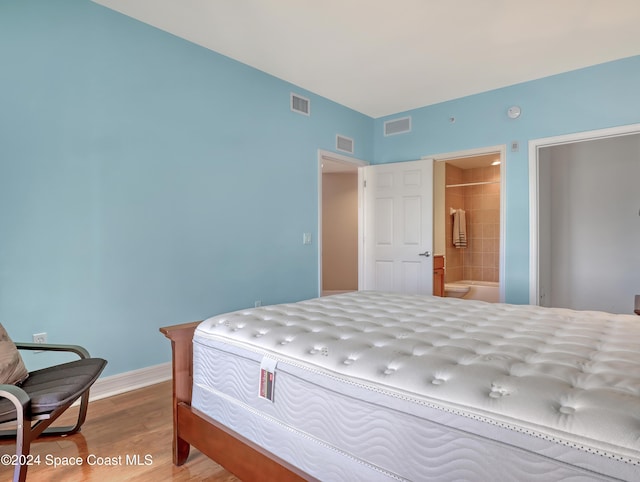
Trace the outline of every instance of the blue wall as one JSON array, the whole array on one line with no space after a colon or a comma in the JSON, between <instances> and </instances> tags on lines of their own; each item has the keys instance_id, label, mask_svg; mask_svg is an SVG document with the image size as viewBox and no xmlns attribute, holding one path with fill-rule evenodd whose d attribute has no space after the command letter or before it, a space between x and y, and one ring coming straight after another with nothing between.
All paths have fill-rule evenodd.
<instances>
[{"instance_id":1,"label":"blue wall","mask_svg":"<svg viewBox=\"0 0 640 482\"><path fill-rule=\"evenodd\" d=\"M521 84L389 116L375 121L374 163L382 163L418 159L423 156L505 144L510 147L512 141L519 141L519 152L512 152L507 148L506 171L506 258L505 275L506 301L513 303L529 303L529 197L528 140L640 122L640 55L625 59ZM407 115L412 116L412 132L384 138L383 121ZM523 111L518 120L510 120L505 113L510 105L519 105ZM455 116L455 123L448 122L451 116Z\"/></svg>"},{"instance_id":2,"label":"blue wall","mask_svg":"<svg viewBox=\"0 0 640 482\"><path fill-rule=\"evenodd\" d=\"M273 303L303 299L317 295L317 245L302 246L302 232L310 232L317 239L317 149L334 150L336 133L355 139L356 157L380 163L418 158L427 155L520 141L520 152L507 154L506 285L507 302L527 303L529 286L528 139L640 122L640 56L410 111L413 121L412 133L385 138L382 134L383 119L373 119L86 0L2 0L0 8L0 319L15 339L30 339L32 333L47 331L51 341L85 344L93 354L109 359L108 375L169 361L169 343L157 332L160 326L199 319L220 312L253 305L254 300ZM311 118L290 112L289 95L292 90L312 99ZM522 106L522 117L514 122L506 117L506 109L514 104Z\"/></svg>"},{"instance_id":3,"label":"blue wall","mask_svg":"<svg viewBox=\"0 0 640 482\"><path fill-rule=\"evenodd\" d=\"M336 133L353 138L359 158L373 158L373 119L86 0L3 0L0 8L0 319L15 339L30 340L32 333L46 331L51 342L85 344L94 355L109 359L108 375L169 361L169 342L157 331L160 326L195 320L220 312L251 306L257 299L266 304L308 298L318 294L317 245L302 245L302 232L310 232L317 240L317 149L334 150ZM290 91L311 98L311 118L289 111Z\"/></svg>"}]
</instances>

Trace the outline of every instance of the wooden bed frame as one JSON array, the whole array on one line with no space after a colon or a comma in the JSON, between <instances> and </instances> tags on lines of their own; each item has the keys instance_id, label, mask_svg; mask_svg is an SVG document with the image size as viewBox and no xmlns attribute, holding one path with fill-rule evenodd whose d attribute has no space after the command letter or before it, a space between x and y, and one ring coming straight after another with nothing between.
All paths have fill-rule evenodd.
<instances>
[{"instance_id":1,"label":"wooden bed frame","mask_svg":"<svg viewBox=\"0 0 640 482\"><path fill-rule=\"evenodd\" d=\"M307 474L201 412L191 407L193 375L193 334L200 321L160 328L160 332L171 340L172 352L173 404L173 463L178 466L187 462L191 444L206 455L242 480L247 482L256 480L267 481L289 482L315 479Z\"/></svg>"}]
</instances>

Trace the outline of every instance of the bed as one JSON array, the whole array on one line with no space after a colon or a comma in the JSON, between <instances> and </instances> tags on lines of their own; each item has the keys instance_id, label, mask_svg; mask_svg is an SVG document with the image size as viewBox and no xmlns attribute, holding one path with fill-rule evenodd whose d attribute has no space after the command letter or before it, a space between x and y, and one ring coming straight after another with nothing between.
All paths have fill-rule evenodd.
<instances>
[{"instance_id":1,"label":"bed","mask_svg":"<svg viewBox=\"0 0 640 482\"><path fill-rule=\"evenodd\" d=\"M172 342L174 401L174 464L185 464L191 444L244 480L400 480L638 480L640 471L640 321L636 316L492 303L452 298L372 292L354 292L299 302L237 311L197 322L160 329Z\"/></svg>"}]
</instances>

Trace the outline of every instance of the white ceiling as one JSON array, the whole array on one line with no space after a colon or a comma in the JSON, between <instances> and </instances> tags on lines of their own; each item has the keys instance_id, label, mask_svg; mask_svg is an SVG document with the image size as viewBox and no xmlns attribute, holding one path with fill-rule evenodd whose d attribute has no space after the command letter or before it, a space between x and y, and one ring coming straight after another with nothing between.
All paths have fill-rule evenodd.
<instances>
[{"instance_id":1,"label":"white ceiling","mask_svg":"<svg viewBox=\"0 0 640 482\"><path fill-rule=\"evenodd\" d=\"M260 0L93 0L98 3L249 65L375 118L621 58L640 54L640 0Z\"/></svg>"}]
</instances>

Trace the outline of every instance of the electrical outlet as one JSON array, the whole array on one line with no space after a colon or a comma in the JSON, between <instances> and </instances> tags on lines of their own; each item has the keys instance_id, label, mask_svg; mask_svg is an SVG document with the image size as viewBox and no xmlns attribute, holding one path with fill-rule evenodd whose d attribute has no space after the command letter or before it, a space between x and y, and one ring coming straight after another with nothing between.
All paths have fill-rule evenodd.
<instances>
[{"instance_id":1,"label":"electrical outlet","mask_svg":"<svg viewBox=\"0 0 640 482\"><path fill-rule=\"evenodd\" d=\"M32 339L33 343L40 344L46 344L47 342L47 335L46 331L41 333L37 333L32 335ZM45 350L37 350L32 352L35 354L43 353L43 351Z\"/></svg>"},{"instance_id":2,"label":"electrical outlet","mask_svg":"<svg viewBox=\"0 0 640 482\"><path fill-rule=\"evenodd\" d=\"M254 303L254 307L258 307L262 306L262 301L260 300L256 300Z\"/></svg>"}]
</instances>

